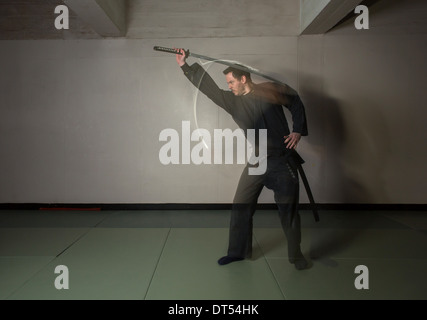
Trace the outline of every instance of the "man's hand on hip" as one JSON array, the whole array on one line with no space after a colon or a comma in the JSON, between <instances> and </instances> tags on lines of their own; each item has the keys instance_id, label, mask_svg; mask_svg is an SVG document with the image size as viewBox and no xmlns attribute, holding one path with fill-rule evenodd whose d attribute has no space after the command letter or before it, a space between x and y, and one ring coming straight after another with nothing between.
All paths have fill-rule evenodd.
<instances>
[{"instance_id":1,"label":"man's hand on hip","mask_svg":"<svg viewBox=\"0 0 427 320\"><path fill-rule=\"evenodd\" d=\"M299 141L301 137L301 134L299 133L294 132L288 135L289 136L284 136L285 140L284 143L287 144L285 148L294 149L296 148Z\"/></svg>"}]
</instances>

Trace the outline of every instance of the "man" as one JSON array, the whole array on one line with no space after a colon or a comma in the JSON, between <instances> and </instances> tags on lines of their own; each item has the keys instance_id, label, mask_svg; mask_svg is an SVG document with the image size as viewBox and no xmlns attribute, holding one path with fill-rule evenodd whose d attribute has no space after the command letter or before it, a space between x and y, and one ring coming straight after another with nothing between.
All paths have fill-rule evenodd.
<instances>
[{"instance_id":1,"label":"man","mask_svg":"<svg viewBox=\"0 0 427 320\"><path fill-rule=\"evenodd\" d=\"M264 174L251 175L249 169L257 164L248 163L241 175L233 202L229 234L228 254L217 261L222 265L252 257L252 248L253 217L259 196L264 186L274 191L274 196L279 212L280 221L288 242L288 250L289 262L295 265L296 269L301 270L307 268L308 264L300 249L301 235L300 217L298 212L299 192L299 181L295 161L302 161L295 151L301 136L307 135L307 125L304 107L297 93L288 86L269 82L260 84L253 83L249 73L238 68L230 67L223 71L230 91L221 90L200 65L196 63L190 66L186 63L186 56L183 49L177 49L181 54L176 54L176 60L187 78L201 91L216 104L230 114L241 129L245 132L249 129L262 130L267 129L267 159L259 161L267 161L267 168ZM292 115L293 129L291 133L282 106L288 107ZM255 145L255 153L259 146Z\"/></svg>"}]
</instances>

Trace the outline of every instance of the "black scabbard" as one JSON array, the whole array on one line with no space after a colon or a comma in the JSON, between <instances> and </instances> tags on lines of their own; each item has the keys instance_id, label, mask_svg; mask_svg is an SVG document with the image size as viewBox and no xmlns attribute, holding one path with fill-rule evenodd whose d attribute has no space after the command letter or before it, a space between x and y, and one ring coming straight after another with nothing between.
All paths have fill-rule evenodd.
<instances>
[{"instance_id":1,"label":"black scabbard","mask_svg":"<svg viewBox=\"0 0 427 320\"><path fill-rule=\"evenodd\" d=\"M315 221L317 222L319 221L319 217L316 204L309 185L307 178L303 169L302 165L298 163L297 165L298 171L300 175L306 190L312 209Z\"/></svg>"},{"instance_id":2,"label":"black scabbard","mask_svg":"<svg viewBox=\"0 0 427 320\"><path fill-rule=\"evenodd\" d=\"M303 168L302 165L304 161L300 155L293 149L292 149L290 153L288 158L289 160L297 169L303 182L306 192L308 196L313 213L315 221L317 222L319 221L319 217L316 203L315 203L313 195Z\"/></svg>"}]
</instances>

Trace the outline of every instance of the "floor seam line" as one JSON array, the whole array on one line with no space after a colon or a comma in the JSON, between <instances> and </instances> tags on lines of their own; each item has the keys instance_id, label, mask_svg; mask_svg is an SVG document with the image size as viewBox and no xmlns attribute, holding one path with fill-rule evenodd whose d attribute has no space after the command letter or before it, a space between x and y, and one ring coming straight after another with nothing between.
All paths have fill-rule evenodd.
<instances>
[{"instance_id":1,"label":"floor seam line","mask_svg":"<svg viewBox=\"0 0 427 320\"><path fill-rule=\"evenodd\" d=\"M98 227L98 225L102 223L107 217L106 215L103 219L102 219L97 223L93 226L89 227L87 227L87 229L88 230L81 235L55 256L55 258L58 258L60 256L71 247L76 243L82 238L86 235L93 229L99 228ZM86 228L82 228L82 229L86 229Z\"/></svg>"},{"instance_id":2,"label":"floor seam line","mask_svg":"<svg viewBox=\"0 0 427 320\"><path fill-rule=\"evenodd\" d=\"M91 228L87 228L89 229L81 235L75 240L71 243L64 249L59 253L54 257L57 258L60 256L71 247L81 239L85 236L91 231L92 227Z\"/></svg>"},{"instance_id":3,"label":"floor seam line","mask_svg":"<svg viewBox=\"0 0 427 320\"><path fill-rule=\"evenodd\" d=\"M161 259L167 242L172 228L171 229L170 227L168 232L159 256L156 263L151 277L145 294L143 300L146 300L148 294L153 280L157 270L159 263Z\"/></svg>"},{"instance_id":4,"label":"floor seam line","mask_svg":"<svg viewBox=\"0 0 427 320\"><path fill-rule=\"evenodd\" d=\"M286 296L282 289L278 280L270 265L270 264L262 248L257 239L255 234L254 233L254 238L259 247L262 254L273 277L282 295L284 300L286 300Z\"/></svg>"},{"instance_id":5,"label":"floor seam line","mask_svg":"<svg viewBox=\"0 0 427 320\"><path fill-rule=\"evenodd\" d=\"M47 256L53 258L43 266L27 279L19 286L13 290L8 295L4 300L9 300L9 298L11 298L22 288L36 276L53 261L57 258L54 256Z\"/></svg>"},{"instance_id":6,"label":"floor seam line","mask_svg":"<svg viewBox=\"0 0 427 320\"><path fill-rule=\"evenodd\" d=\"M103 218L94 225L93 228L98 228L98 226L102 223L108 218L112 216L114 216L118 214L119 214L119 212L115 212L109 215L105 215L104 218Z\"/></svg>"}]
</instances>

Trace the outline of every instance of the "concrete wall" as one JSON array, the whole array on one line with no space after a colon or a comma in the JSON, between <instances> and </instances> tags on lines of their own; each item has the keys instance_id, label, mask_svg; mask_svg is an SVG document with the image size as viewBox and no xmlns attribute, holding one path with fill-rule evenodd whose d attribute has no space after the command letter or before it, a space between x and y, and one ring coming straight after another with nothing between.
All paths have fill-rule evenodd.
<instances>
[{"instance_id":1,"label":"concrete wall","mask_svg":"<svg viewBox=\"0 0 427 320\"><path fill-rule=\"evenodd\" d=\"M427 151L426 147L427 133L425 126L426 107L427 60L427 23L425 17L427 6L424 1L390 1L380 2L370 9L370 30L355 30L354 19L324 35L316 36L300 36L299 41L299 90L310 110L311 124L311 134L307 141L312 162L311 175L318 198L323 202L408 203L425 203L427 186Z\"/></svg>"},{"instance_id":2,"label":"concrete wall","mask_svg":"<svg viewBox=\"0 0 427 320\"><path fill-rule=\"evenodd\" d=\"M19 41L0 41L0 59L3 71L0 76L1 96L0 120L1 126L0 144L2 177L0 181L0 202L130 203L207 202L231 202L242 165L161 165L158 152L165 143L158 140L162 129L171 128L181 133L182 121L191 121L191 130L196 129L193 102L196 92L178 67L173 55L153 51L153 45L180 46L220 58L237 60L255 66L261 65L282 75L280 79L293 86L297 86L297 38L249 38L157 40ZM197 118L199 127L208 129L213 133L213 128L237 128L229 116L204 97L200 95L197 100ZM222 71L226 66L212 65L209 70L226 89Z\"/></svg>"},{"instance_id":3,"label":"concrete wall","mask_svg":"<svg viewBox=\"0 0 427 320\"><path fill-rule=\"evenodd\" d=\"M355 30L352 21L325 35L315 36L210 37L179 39L154 39L11 41L0 41L0 174L0 203L16 202L71 203L226 203L232 201L242 165L161 165L158 152L165 142L159 141L159 134L165 127L181 131L182 121L190 121L192 130L196 129L194 111L196 105L198 126L212 131L216 128L237 128L231 118L200 94L194 104L195 90L178 69L173 56L153 51L153 45L180 46L201 54L240 61L266 71L299 91L306 106L310 135L303 139L298 149L306 161L305 167L317 201L321 203L425 203L427 153L425 149L426 133L424 121L426 94L426 24L422 17L427 7L422 1L413 0L407 5L393 1L391 6L384 7L379 4L371 12L371 30ZM225 85L221 65L209 65L209 71L220 84ZM265 189L259 202L273 202L273 195ZM301 189L301 202L307 202L305 191Z\"/></svg>"}]
</instances>

